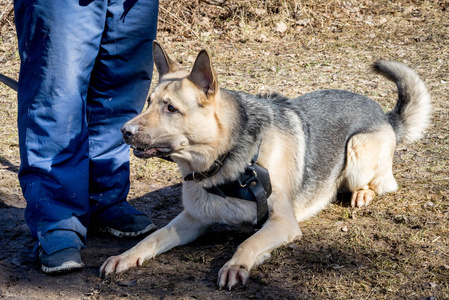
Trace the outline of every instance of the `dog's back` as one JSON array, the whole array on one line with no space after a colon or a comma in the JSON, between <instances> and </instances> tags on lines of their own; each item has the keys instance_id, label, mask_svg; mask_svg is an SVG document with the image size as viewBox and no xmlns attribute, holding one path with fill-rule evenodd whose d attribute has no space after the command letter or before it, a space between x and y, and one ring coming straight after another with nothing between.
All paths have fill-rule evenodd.
<instances>
[{"instance_id":1,"label":"dog's back","mask_svg":"<svg viewBox=\"0 0 449 300\"><path fill-rule=\"evenodd\" d=\"M397 141L411 142L420 138L429 123L431 106L430 97L424 83L413 70L401 63L386 61L377 61L372 68L378 73L395 82L398 88L398 100L394 109L389 112L385 113L379 104L362 95L343 90L322 90L306 94L293 99L288 99L278 94L262 95L264 99L271 100L271 105L280 106L295 111L301 119L306 146L305 151L305 167L315 171L307 174L304 179L320 181L329 177L332 172L339 172L344 169L346 158L346 145L352 136L362 133L374 132L386 126L393 129ZM277 118L280 124L286 123L281 116Z\"/></svg>"},{"instance_id":2,"label":"dog's back","mask_svg":"<svg viewBox=\"0 0 449 300\"><path fill-rule=\"evenodd\" d=\"M374 194L380 194L397 190L397 185L391 172L392 158L397 141L409 142L419 138L429 123L430 107L430 97L424 84L414 71L401 63L380 61L375 64L376 71L395 82L398 87L398 102L392 111L385 113L380 105L365 96L342 90L324 90L313 92L290 100L278 94L262 95L258 97L249 97L246 101L266 108L266 119L271 119L274 126L280 128L280 132L285 132L300 145L295 157L291 157L292 165L297 165L296 175L299 179L294 186L296 201L297 221L305 219L317 212L331 201L338 189L348 190L357 196L357 190L362 196L352 201L353 206L363 206L369 203ZM301 131L295 131L291 128L298 125L302 127ZM291 113L293 111L300 121L295 120ZM294 162L304 160L299 164Z\"/></svg>"}]
</instances>

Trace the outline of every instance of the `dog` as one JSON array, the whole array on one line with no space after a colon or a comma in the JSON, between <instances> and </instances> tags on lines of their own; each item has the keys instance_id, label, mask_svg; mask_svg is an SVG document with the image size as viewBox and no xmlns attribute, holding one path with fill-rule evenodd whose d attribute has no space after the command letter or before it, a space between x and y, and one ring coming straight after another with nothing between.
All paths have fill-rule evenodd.
<instances>
[{"instance_id":1,"label":"dog","mask_svg":"<svg viewBox=\"0 0 449 300\"><path fill-rule=\"evenodd\" d=\"M339 190L351 193L351 205L356 208L368 205L376 195L396 191L397 185L392 173L393 156L396 144L413 142L421 138L430 121L431 101L425 84L413 70L401 63L390 61L378 61L372 66L375 71L397 84L398 100L393 110L385 113L377 103L364 96L343 90L321 90L290 99L278 94L251 95L247 93L220 88L210 55L206 50L200 51L190 72L183 69L169 57L158 42L153 43L153 53L155 64L159 74L159 82L150 95L148 108L122 127L123 140L133 148L134 155L140 158L163 157L177 163L184 178L182 189L183 211L167 225L148 236L131 249L120 255L108 258L99 269L101 275L124 272L176 246L191 242L204 233L211 224L222 223L238 226L252 224L260 228L240 245L230 260L219 270L217 283L219 287L231 288L247 282L251 269L268 258L272 250L300 238L302 234L298 223L316 214L332 202Z\"/></svg>"},{"instance_id":2,"label":"dog","mask_svg":"<svg viewBox=\"0 0 449 300\"><path fill-rule=\"evenodd\" d=\"M190 73L182 69L168 56L159 43L153 42L153 53L155 64L159 74L159 81L150 96L148 108L123 126L122 131L125 142L133 148L134 155L140 158L168 157L177 164L184 178L182 190L183 211L166 226L153 233L121 255L111 257L99 268L102 275L122 272L134 266L140 266L146 261L176 246L192 242L213 223L236 225L262 223L257 231L241 244L230 260L219 270L217 282L220 288L225 286L230 289L240 283L245 284L252 268L268 258L272 250L300 238L302 234L298 223L314 215L327 206L335 197L338 191L350 191L352 207L362 207L368 205L376 195L395 191L398 187L392 172L393 156L397 142L409 143L420 139L430 122L431 98L424 83L414 71L402 63L379 60L373 66L373 70L397 84L398 100L393 110L385 113L377 103L367 97L344 90L321 90L290 99L278 94L254 95L220 88L210 55L206 50L200 51ZM230 186L242 186L242 174L248 174L248 168L260 191L246 193L263 195L253 201L220 192ZM270 178L260 179L256 167L266 170Z\"/></svg>"}]
</instances>

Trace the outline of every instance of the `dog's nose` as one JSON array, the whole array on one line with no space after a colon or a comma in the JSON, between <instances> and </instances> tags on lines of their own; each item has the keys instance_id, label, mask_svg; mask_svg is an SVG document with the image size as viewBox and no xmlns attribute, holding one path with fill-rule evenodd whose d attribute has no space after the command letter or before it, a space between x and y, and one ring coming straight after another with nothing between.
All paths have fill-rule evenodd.
<instances>
[{"instance_id":1,"label":"dog's nose","mask_svg":"<svg viewBox=\"0 0 449 300\"><path fill-rule=\"evenodd\" d=\"M126 124L121 128L122 133L125 138L129 138L133 136L137 133L138 129L138 125Z\"/></svg>"}]
</instances>

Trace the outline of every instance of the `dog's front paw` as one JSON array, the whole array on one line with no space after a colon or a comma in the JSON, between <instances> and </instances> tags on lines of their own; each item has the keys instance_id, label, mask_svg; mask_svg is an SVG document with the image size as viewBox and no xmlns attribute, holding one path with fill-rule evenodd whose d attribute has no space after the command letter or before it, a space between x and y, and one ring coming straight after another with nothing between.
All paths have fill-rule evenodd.
<instances>
[{"instance_id":1,"label":"dog's front paw","mask_svg":"<svg viewBox=\"0 0 449 300\"><path fill-rule=\"evenodd\" d=\"M121 273L127 270L132 267L140 266L144 263L143 259L130 255L126 255L126 253L122 254L123 255L109 257L103 264L100 269L100 276L106 276L113 273Z\"/></svg>"},{"instance_id":2,"label":"dog's front paw","mask_svg":"<svg viewBox=\"0 0 449 300\"><path fill-rule=\"evenodd\" d=\"M244 285L246 282L249 276L249 272L245 266L241 265L231 265L225 264L221 269L219 272L218 277L218 282L217 282L220 288L227 286L230 291L232 287L233 287L240 282Z\"/></svg>"}]
</instances>

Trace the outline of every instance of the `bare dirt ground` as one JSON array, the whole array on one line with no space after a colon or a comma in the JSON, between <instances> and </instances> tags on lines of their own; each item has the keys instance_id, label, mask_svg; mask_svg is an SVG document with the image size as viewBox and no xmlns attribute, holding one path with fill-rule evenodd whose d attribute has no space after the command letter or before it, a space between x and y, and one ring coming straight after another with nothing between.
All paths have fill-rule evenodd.
<instances>
[{"instance_id":1,"label":"bare dirt ground","mask_svg":"<svg viewBox=\"0 0 449 300\"><path fill-rule=\"evenodd\" d=\"M61 276L45 276L35 268L31 254L33 242L23 217L25 204L17 178L19 158L16 118L16 94L2 84L0 92L0 298L11 299L336 299L449 299L449 234L448 226L449 204L449 132L448 128L449 106L449 2L408 0L388 1L339 1L307 0L261 1L251 0L227 1L223 7L184 0L177 1L161 0L159 40L183 66L190 68L198 51L205 47L211 52L221 86L253 93L277 91L291 97L322 88L346 89L366 95L378 101L386 110L392 108L396 100L395 86L369 71L370 64L378 58L402 61L416 69L426 83L433 97L432 124L422 140L412 145L399 145L395 154L394 173L400 186L398 192L378 197L368 208L353 209L343 204L333 204L316 216L302 223L303 239L274 251L272 258L254 269L246 286L236 288L231 291L217 289L216 282L218 270L232 255L236 248L247 236L236 229L217 225L203 237L189 245L176 248L122 275L100 278L98 268L108 256L120 253L134 245L139 240L125 240L90 234L87 248L82 253L86 268L79 272ZM132 158L132 189L128 200L141 210L150 213L158 226L163 226L181 210L180 191L181 179L174 165L157 159L143 161ZM0 0L0 73L17 78L19 67L11 1Z\"/></svg>"}]
</instances>

